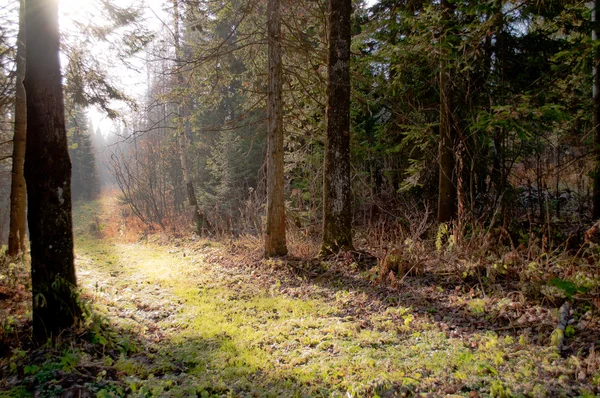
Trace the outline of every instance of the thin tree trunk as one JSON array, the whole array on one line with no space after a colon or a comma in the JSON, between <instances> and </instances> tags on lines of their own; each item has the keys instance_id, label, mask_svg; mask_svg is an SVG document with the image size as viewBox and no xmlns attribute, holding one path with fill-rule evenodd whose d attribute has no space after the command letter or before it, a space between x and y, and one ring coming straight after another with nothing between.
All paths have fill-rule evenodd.
<instances>
[{"instance_id":1,"label":"thin tree trunk","mask_svg":"<svg viewBox=\"0 0 600 398\"><path fill-rule=\"evenodd\" d=\"M466 197L464 175L465 165L464 167L465 144L463 139L459 136L459 141L456 146L456 184L457 206L457 224L459 232L461 233L464 226L463 222L466 220ZM459 235L455 238L460 239L463 237Z\"/></svg>"},{"instance_id":2,"label":"thin tree trunk","mask_svg":"<svg viewBox=\"0 0 600 398\"><path fill-rule=\"evenodd\" d=\"M328 63L328 76L326 121L327 119L324 167L323 210L323 235L320 254L325 255L335 253L352 248L352 231L351 226L352 220L350 162L350 74L349 70L350 58L351 24L350 20L352 8L351 0L329 0L328 35L329 50Z\"/></svg>"},{"instance_id":3,"label":"thin tree trunk","mask_svg":"<svg viewBox=\"0 0 600 398\"><path fill-rule=\"evenodd\" d=\"M62 329L72 326L81 315L76 293L76 280L74 264L71 201L71 163L69 158L64 116L62 81L59 59L58 5L56 1L40 0L27 0L25 20L26 28L26 71L25 84L27 100L27 128L26 153L24 167L28 199L28 221L30 233L33 305L33 334L38 342L45 342L48 337L55 338Z\"/></svg>"},{"instance_id":4,"label":"thin tree trunk","mask_svg":"<svg viewBox=\"0 0 600 398\"><path fill-rule=\"evenodd\" d=\"M444 47L448 34L448 29L447 25L450 19L451 7L447 0L441 0L442 12L442 33L440 39L442 44L440 62L440 119L439 168L438 222L443 223L448 222L455 218L457 209L456 202L456 187L454 175L455 169L455 160L454 156L455 142L457 135L453 115L453 98L450 66L447 59L448 55Z\"/></svg>"},{"instance_id":5,"label":"thin tree trunk","mask_svg":"<svg viewBox=\"0 0 600 398\"><path fill-rule=\"evenodd\" d=\"M8 255L15 256L25 251L26 221L26 190L24 174L25 148L26 149L27 108L25 89L23 82L25 75L25 4L24 0L20 0L19 23L19 30L17 40L17 50L16 63L17 68L14 128L11 189L10 200L10 223L8 247Z\"/></svg>"},{"instance_id":6,"label":"thin tree trunk","mask_svg":"<svg viewBox=\"0 0 600 398\"><path fill-rule=\"evenodd\" d=\"M186 121L188 115L185 98L182 98L179 106L180 113L178 123L178 139L177 139L180 155L181 166L189 204L189 206L193 208L194 214L193 218L197 234L202 236L204 229L210 229L210 225L204 214L201 210L197 201L194 185L189 172L186 150L187 146L189 125ZM185 83L182 68L180 37L179 28L180 20L180 16L178 0L173 0L174 10L174 25L176 60L176 69L177 78L180 89L183 89Z\"/></svg>"},{"instance_id":7,"label":"thin tree trunk","mask_svg":"<svg viewBox=\"0 0 600 398\"><path fill-rule=\"evenodd\" d=\"M593 115L594 137L594 152L596 159L596 166L593 175L593 219L600 219L600 78L599 74L600 60L600 49L597 49L594 54L593 81ZM593 24L592 39L595 43L600 34L600 27L598 23L598 16L600 12L600 0L595 0L593 4L592 15Z\"/></svg>"},{"instance_id":8,"label":"thin tree trunk","mask_svg":"<svg viewBox=\"0 0 600 398\"><path fill-rule=\"evenodd\" d=\"M268 118L267 133L268 144L267 155L267 216L265 242L265 257L271 257L287 255L284 191L284 146L282 108L282 65L281 42L281 17L279 0L269 0L267 8L268 52L268 93L267 114Z\"/></svg>"},{"instance_id":9,"label":"thin tree trunk","mask_svg":"<svg viewBox=\"0 0 600 398\"><path fill-rule=\"evenodd\" d=\"M506 164L506 130L502 127L497 127L494 132L493 141L494 148L493 157L493 172L491 176L491 182L495 189L494 207L498 207L498 213L506 221L507 214L505 211L505 207L506 198L504 194L508 186ZM496 105L504 105L506 102L505 88L506 52L507 43L503 29L506 23L504 14L502 10L503 4L503 0L498 0L494 2L494 8L496 31L495 69L499 79L499 94L495 100Z\"/></svg>"}]
</instances>

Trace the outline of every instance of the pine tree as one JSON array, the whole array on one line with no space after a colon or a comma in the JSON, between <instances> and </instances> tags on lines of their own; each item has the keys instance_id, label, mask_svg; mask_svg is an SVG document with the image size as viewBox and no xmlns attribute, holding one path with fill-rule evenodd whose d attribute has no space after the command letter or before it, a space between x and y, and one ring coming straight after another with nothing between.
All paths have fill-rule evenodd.
<instances>
[{"instance_id":1,"label":"pine tree","mask_svg":"<svg viewBox=\"0 0 600 398\"><path fill-rule=\"evenodd\" d=\"M265 256L270 257L287 255L284 192L284 153L282 85L281 23L280 0L268 0L268 19L267 23L268 37L268 85L267 122L268 126L267 137L268 144L267 153L267 221L265 239Z\"/></svg>"},{"instance_id":2,"label":"pine tree","mask_svg":"<svg viewBox=\"0 0 600 398\"><path fill-rule=\"evenodd\" d=\"M24 176L24 167L26 143L27 115L27 109L25 88L23 82L25 75L25 28L24 24L25 10L25 1L21 0L19 12L19 31L17 39L17 52L16 59L17 72L15 98L14 134L13 143L12 172L10 204L10 224L8 248L8 254L12 256L17 255L25 250L26 222L26 184Z\"/></svg>"},{"instance_id":3,"label":"pine tree","mask_svg":"<svg viewBox=\"0 0 600 398\"><path fill-rule=\"evenodd\" d=\"M351 19L352 4L351 0L329 0L329 32L328 82L327 91L328 95L326 115L327 122L326 133L323 198L323 234L321 246L321 255L333 254L343 250L352 248L352 218L350 164L350 64Z\"/></svg>"},{"instance_id":4,"label":"pine tree","mask_svg":"<svg viewBox=\"0 0 600 398\"><path fill-rule=\"evenodd\" d=\"M442 33L440 38L441 44L441 49L439 79L440 90L439 157L439 165L438 222L443 223L448 222L455 218L457 210L457 196L456 157L457 126L454 119L453 90L452 72L448 60L449 37L451 33L450 26L452 22L453 10L448 0L441 0L442 13L441 26Z\"/></svg>"},{"instance_id":5,"label":"pine tree","mask_svg":"<svg viewBox=\"0 0 600 398\"><path fill-rule=\"evenodd\" d=\"M82 314L76 296L76 280L74 263L71 200L71 172L65 124L61 73L59 59L58 5L56 1L36 0L27 0L25 17L26 33L26 71L25 84L27 100L27 131L25 165L24 166L28 199L28 221L31 245L32 298L33 335L40 344L58 336L61 330L72 326Z\"/></svg>"},{"instance_id":6,"label":"pine tree","mask_svg":"<svg viewBox=\"0 0 600 398\"><path fill-rule=\"evenodd\" d=\"M75 106L73 113L75 114L69 119L68 126L68 131L70 155L72 160L72 196L73 200L92 200L96 198L100 189L100 184L97 171L95 153L89 131L89 122L86 112L79 106Z\"/></svg>"}]
</instances>

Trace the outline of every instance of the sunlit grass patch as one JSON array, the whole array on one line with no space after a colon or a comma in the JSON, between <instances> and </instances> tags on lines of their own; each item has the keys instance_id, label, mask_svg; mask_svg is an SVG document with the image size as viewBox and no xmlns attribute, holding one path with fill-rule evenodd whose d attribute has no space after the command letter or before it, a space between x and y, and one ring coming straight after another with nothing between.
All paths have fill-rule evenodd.
<instances>
[{"instance_id":1,"label":"sunlit grass patch","mask_svg":"<svg viewBox=\"0 0 600 398\"><path fill-rule=\"evenodd\" d=\"M177 391L209 391L225 394L234 391L259 391L259 395L270 396L301 394L313 396L349 393L358 396L372 395L390 390L410 392L444 389L456 392L480 391L498 396L517 393L546 391L545 382L534 382L538 376L562 369L564 365L551 348L535 347L490 333L452 338L406 306L390 306L363 319L344 316L340 308L366 299L363 295L340 289L331 302L321 298L303 299L280 295L278 286L267 287L249 286L244 278L220 274L198 255L174 256L162 245L112 245L112 253L99 269L110 274L111 267L129 266L120 271L120 287L131 286L136 295L152 292L148 285L167 291L180 309L156 323L163 332L160 346L147 369L131 359L125 359L117 364L129 377L134 389L152 394L173 394ZM476 316L484 311L486 303L473 300L469 307ZM102 253L106 248L97 245L86 247L92 252ZM167 378L171 372L187 376L183 377ZM541 351L545 358L537 358Z\"/></svg>"}]
</instances>

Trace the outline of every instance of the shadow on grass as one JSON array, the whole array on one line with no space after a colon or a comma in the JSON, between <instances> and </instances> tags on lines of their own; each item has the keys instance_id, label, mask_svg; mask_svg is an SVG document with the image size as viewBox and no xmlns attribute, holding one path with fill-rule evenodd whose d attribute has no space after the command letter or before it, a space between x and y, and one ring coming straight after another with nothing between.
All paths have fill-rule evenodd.
<instances>
[{"instance_id":1,"label":"shadow on grass","mask_svg":"<svg viewBox=\"0 0 600 398\"><path fill-rule=\"evenodd\" d=\"M367 295L366 306L348 305L344 309L350 316L367 317L374 312L383 311L387 308L400 306L410 308L415 313L423 316L432 322L456 331L459 336L466 336L487 331L493 331L505 336L519 337L525 330L535 335L543 336L541 343L546 343L555 325L535 323L515 324L508 319L485 313L484 308L469 308L469 300L478 298L480 294L475 294L473 287L478 287L475 282L471 287L465 283L453 285L435 275L415 276L407 275L403 283L396 287L387 282L381 283L369 279L366 274L348 265L344 268L341 264L329 263L327 268L313 261L300 263L304 266L298 267L296 262L292 262L292 266L287 269L292 273L304 277L305 282L295 284L299 287L303 283L313 284L334 293L350 291ZM465 294L461 291L469 288L473 294Z\"/></svg>"},{"instance_id":2,"label":"shadow on grass","mask_svg":"<svg viewBox=\"0 0 600 398\"><path fill-rule=\"evenodd\" d=\"M274 397L331 396L332 391L322 386L314 388L291 377L273 377L272 370L258 369L241 358L231 339L225 334L211 338L189 337L176 342L165 339L158 341L117 329L105 319L101 321L96 317L95 322L86 327L66 331L55 344L36 347L30 342L31 329L28 323L12 333L13 340L7 346L11 352L0 361L0 397L115 397L128 396L151 397L234 397L241 396Z\"/></svg>"}]
</instances>

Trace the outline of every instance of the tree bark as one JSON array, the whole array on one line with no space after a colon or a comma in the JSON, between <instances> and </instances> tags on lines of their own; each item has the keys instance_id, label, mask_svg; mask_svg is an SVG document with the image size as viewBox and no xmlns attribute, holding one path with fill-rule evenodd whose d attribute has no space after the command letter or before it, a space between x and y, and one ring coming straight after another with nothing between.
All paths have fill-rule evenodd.
<instances>
[{"instance_id":1,"label":"tree bark","mask_svg":"<svg viewBox=\"0 0 600 398\"><path fill-rule=\"evenodd\" d=\"M324 255L337 253L341 250L347 250L352 248L352 217L350 163L350 95L351 91L349 66L350 62L351 20L352 0L329 0L328 33L329 52L328 57L328 80L327 95L325 156L324 163L323 212L323 234L320 254Z\"/></svg>"},{"instance_id":2,"label":"tree bark","mask_svg":"<svg viewBox=\"0 0 600 398\"><path fill-rule=\"evenodd\" d=\"M280 0L269 0L267 7L268 53L268 88L267 111L267 138L268 142L267 157L267 216L265 242L265 257L271 257L287 255L286 236L286 227L284 193L284 145L282 107L282 72Z\"/></svg>"},{"instance_id":3,"label":"tree bark","mask_svg":"<svg viewBox=\"0 0 600 398\"><path fill-rule=\"evenodd\" d=\"M594 152L596 164L593 176L593 217L595 220L600 218L600 78L599 74L600 60L600 48L594 52L593 81L593 115L594 137ZM600 34L600 28L598 20L598 16L600 13L600 0L595 0L593 4L592 15L593 25L592 40L597 41Z\"/></svg>"},{"instance_id":4,"label":"tree bark","mask_svg":"<svg viewBox=\"0 0 600 398\"><path fill-rule=\"evenodd\" d=\"M448 55L444 47L447 39L447 27L451 11L451 7L447 0L441 0L442 14L442 32L440 38L441 45L440 68L439 85L440 83L440 122L439 131L440 135L439 150L439 181L438 214L437 219L439 223L449 222L455 218L457 209L456 203L457 191L455 181L455 160L454 156L455 142L457 135L453 114L452 86L450 65L447 59Z\"/></svg>"},{"instance_id":5,"label":"tree bark","mask_svg":"<svg viewBox=\"0 0 600 398\"><path fill-rule=\"evenodd\" d=\"M26 147L27 109L25 89L23 82L25 75L25 4L24 0L20 0L19 21L19 30L17 38L16 73L16 86L13 149L12 164L12 173L10 203L10 222L8 248L8 255L15 256L25 251L26 223L26 190L24 172L25 151Z\"/></svg>"},{"instance_id":6,"label":"tree bark","mask_svg":"<svg viewBox=\"0 0 600 398\"><path fill-rule=\"evenodd\" d=\"M187 147L189 125L186 121L188 114L188 109L183 96L179 105L178 136L177 140L180 154L180 159L184 182L188 199L189 206L193 208L194 214L193 218L197 234L202 235L205 229L210 229L210 225L204 214L200 208L196 197L194 185L190 175L187 159L187 155L186 151ZM178 0L173 0L174 10L174 35L176 58L176 71L178 84L181 90L183 89L185 82L182 69L183 64L180 40L180 16Z\"/></svg>"},{"instance_id":7,"label":"tree bark","mask_svg":"<svg viewBox=\"0 0 600 398\"><path fill-rule=\"evenodd\" d=\"M495 127L493 137L492 170L490 182L490 186L495 188L495 195L494 204L498 209L498 213L502 219L506 219L505 205L506 199L504 194L508 185L506 165L506 131L504 127ZM505 87L506 89L505 75L507 55L507 50L506 33L503 31L506 24L505 16L503 10L503 0L498 0L493 3L494 10L493 14L495 34L495 50L494 55L490 54L490 58L495 58L491 65L498 75L499 82L498 85L499 91L494 100L494 105L506 105L506 100Z\"/></svg>"},{"instance_id":8,"label":"tree bark","mask_svg":"<svg viewBox=\"0 0 600 398\"><path fill-rule=\"evenodd\" d=\"M27 128L26 153L24 167L28 199L28 218L31 246L31 262L33 305L33 335L38 342L45 342L47 338L55 338L61 330L72 326L81 315L75 290L76 280L74 264L71 201L71 163L69 158L64 116L64 108L59 53L58 6L56 0L27 0L25 17L26 33L26 76L24 81L27 100Z\"/></svg>"}]
</instances>

